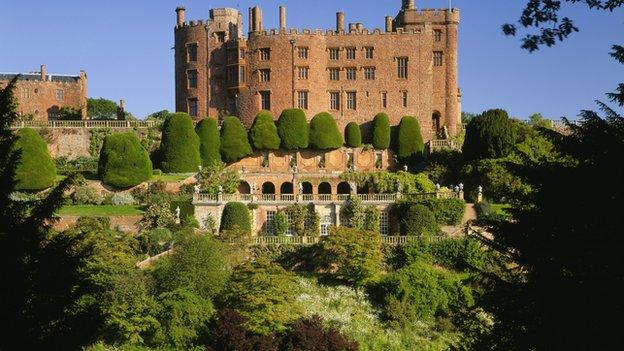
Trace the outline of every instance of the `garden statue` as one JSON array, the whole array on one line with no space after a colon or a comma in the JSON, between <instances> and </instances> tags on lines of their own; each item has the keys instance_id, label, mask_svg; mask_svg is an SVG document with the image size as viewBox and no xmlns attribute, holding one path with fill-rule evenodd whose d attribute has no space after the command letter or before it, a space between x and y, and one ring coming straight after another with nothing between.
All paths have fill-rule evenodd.
<instances>
[{"instance_id":1,"label":"garden statue","mask_svg":"<svg viewBox=\"0 0 624 351\"><path fill-rule=\"evenodd\" d=\"M192 188L194 188L194 192L195 194L199 194L201 189L201 186L198 184L197 184Z\"/></svg>"},{"instance_id":2,"label":"garden statue","mask_svg":"<svg viewBox=\"0 0 624 351\"><path fill-rule=\"evenodd\" d=\"M438 182L436 185L436 192L439 192L441 190L441 186Z\"/></svg>"},{"instance_id":3,"label":"garden statue","mask_svg":"<svg viewBox=\"0 0 624 351\"><path fill-rule=\"evenodd\" d=\"M222 194L223 192L223 186L219 185L218 188L218 194Z\"/></svg>"},{"instance_id":4,"label":"garden statue","mask_svg":"<svg viewBox=\"0 0 624 351\"><path fill-rule=\"evenodd\" d=\"M459 186L459 190L462 191L464 190L464 186L463 183L460 183Z\"/></svg>"},{"instance_id":5,"label":"garden statue","mask_svg":"<svg viewBox=\"0 0 624 351\"><path fill-rule=\"evenodd\" d=\"M176 220L178 224L180 221L180 213L181 211L179 206L177 206L175 212L176 216Z\"/></svg>"},{"instance_id":6,"label":"garden statue","mask_svg":"<svg viewBox=\"0 0 624 351\"><path fill-rule=\"evenodd\" d=\"M401 193L402 191L402 185L400 181L398 180L397 179L395 186L396 184L396 191L397 193Z\"/></svg>"},{"instance_id":7,"label":"garden statue","mask_svg":"<svg viewBox=\"0 0 624 351\"><path fill-rule=\"evenodd\" d=\"M405 165L404 164L403 169L405 172L408 172L408 167L409 166Z\"/></svg>"},{"instance_id":8,"label":"garden statue","mask_svg":"<svg viewBox=\"0 0 624 351\"><path fill-rule=\"evenodd\" d=\"M482 186L478 186L478 194L482 194L483 190L483 187Z\"/></svg>"},{"instance_id":9,"label":"garden statue","mask_svg":"<svg viewBox=\"0 0 624 351\"><path fill-rule=\"evenodd\" d=\"M303 194L303 183L300 182L299 185L299 193L302 194Z\"/></svg>"}]
</instances>

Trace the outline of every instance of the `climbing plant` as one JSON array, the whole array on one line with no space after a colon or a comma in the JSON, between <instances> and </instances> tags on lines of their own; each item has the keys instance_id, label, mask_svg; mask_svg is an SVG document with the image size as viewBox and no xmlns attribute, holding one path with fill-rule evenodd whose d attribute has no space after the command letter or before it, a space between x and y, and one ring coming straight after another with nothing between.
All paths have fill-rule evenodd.
<instances>
[{"instance_id":1,"label":"climbing plant","mask_svg":"<svg viewBox=\"0 0 624 351\"><path fill-rule=\"evenodd\" d=\"M89 154L93 157L99 157L100 151L104 141L107 135L111 134L112 132L110 128L96 128L90 130L89 149Z\"/></svg>"},{"instance_id":2,"label":"climbing plant","mask_svg":"<svg viewBox=\"0 0 624 351\"><path fill-rule=\"evenodd\" d=\"M361 199L358 197L352 197L348 199L346 204L342 207L341 212L342 219L341 221L344 226L352 228L361 229L378 232L380 223L380 212L378 208L374 206L364 206Z\"/></svg>"}]
</instances>

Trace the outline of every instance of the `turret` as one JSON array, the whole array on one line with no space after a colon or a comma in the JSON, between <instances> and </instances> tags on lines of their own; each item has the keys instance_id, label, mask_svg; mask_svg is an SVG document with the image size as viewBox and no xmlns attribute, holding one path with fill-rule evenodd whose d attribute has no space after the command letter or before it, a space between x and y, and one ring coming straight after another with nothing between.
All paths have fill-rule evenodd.
<instances>
[{"instance_id":1,"label":"turret","mask_svg":"<svg viewBox=\"0 0 624 351\"><path fill-rule=\"evenodd\" d=\"M41 65L40 68L41 81L46 81L46 75L47 77L46 70L46 65Z\"/></svg>"},{"instance_id":2,"label":"turret","mask_svg":"<svg viewBox=\"0 0 624 351\"><path fill-rule=\"evenodd\" d=\"M392 32L393 30L393 20L391 16L386 16L385 19L385 31L388 32Z\"/></svg>"},{"instance_id":3,"label":"turret","mask_svg":"<svg viewBox=\"0 0 624 351\"><path fill-rule=\"evenodd\" d=\"M286 31L286 8L283 6L279 6L279 30L282 31Z\"/></svg>"},{"instance_id":4,"label":"turret","mask_svg":"<svg viewBox=\"0 0 624 351\"><path fill-rule=\"evenodd\" d=\"M411 10L415 9L415 1L413 0L403 0L402 3L402 10Z\"/></svg>"},{"instance_id":5,"label":"turret","mask_svg":"<svg viewBox=\"0 0 624 351\"><path fill-rule=\"evenodd\" d=\"M177 26L180 27L184 25L185 19L185 8L181 6L180 6L176 8L177 22Z\"/></svg>"},{"instance_id":6,"label":"turret","mask_svg":"<svg viewBox=\"0 0 624 351\"><path fill-rule=\"evenodd\" d=\"M339 33L344 31L345 27L345 17L343 12L337 12L336 15L336 31Z\"/></svg>"},{"instance_id":7,"label":"turret","mask_svg":"<svg viewBox=\"0 0 624 351\"><path fill-rule=\"evenodd\" d=\"M256 6L250 9L250 23L251 25L250 32L262 32L262 12L260 8Z\"/></svg>"}]
</instances>

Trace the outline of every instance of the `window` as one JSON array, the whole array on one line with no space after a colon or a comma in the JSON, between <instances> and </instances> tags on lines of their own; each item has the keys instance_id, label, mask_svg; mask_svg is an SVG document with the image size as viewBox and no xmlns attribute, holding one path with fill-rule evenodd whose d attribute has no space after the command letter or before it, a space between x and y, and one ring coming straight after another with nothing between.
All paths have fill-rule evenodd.
<instances>
[{"instance_id":1,"label":"window","mask_svg":"<svg viewBox=\"0 0 624 351\"><path fill-rule=\"evenodd\" d=\"M325 236L329 235L329 230L334 224L333 220L331 215L325 215L321 217L320 226L320 234L321 236Z\"/></svg>"},{"instance_id":2,"label":"window","mask_svg":"<svg viewBox=\"0 0 624 351\"><path fill-rule=\"evenodd\" d=\"M239 58L241 59L245 59L245 50L243 49L239 49Z\"/></svg>"},{"instance_id":3,"label":"window","mask_svg":"<svg viewBox=\"0 0 624 351\"><path fill-rule=\"evenodd\" d=\"M263 69L259 70L259 78L260 82L270 82L270 75L271 71L268 69Z\"/></svg>"},{"instance_id":4,"label":"window","mask_svg":"<svg viewBox=\"0 0 624 351\"><path fill-rule=\"evenodd\" d=\"M404 108L408 107L408 93L407 91L403 91L402 94L402 103Z\"/></svg>"},{"instance_id":5,"label":"window","mask_svg":"<svg viewBox=\"0 0 624 351\"><path fill-rule=\"evenodd\" d=\"M340 92L330 92L330 109L333 110L340 110Z\"/></svg>"},{"instance_id":6,"label":"window","mask_svg":"<svg viewBox=\"0 0 624 351\"><path fill-rule=\"evenodd\" d=\"M269 153L267 152L263 152L262 155L262 167L266 168L270 167L270 160Z\"/></svg>"},{"instance_id":7,"label":"window","mask_svg":"<svg viewBox=\"0 0 624 351\"><path fill-rule=\"evenodd\" d=\"M217 32L215 33L217 40L217 42L221 43L225 42L226 33L224 32Z\"/></svg>"},{"instance_id":8,"label":"window","mask_svg":"<svg viewBox=\"0 0 624 351\"><path fill-rule=\"evenodd\" d=\"M298 97L298 108L301 109L308 109L308 91L298 91L297 95Z\"/></svg>"},{"instance_id":9,"label":"window","mask_svg":"<svg viewBox=\"0 0 624 351\"><path fill-rule=\"evenodd\" d=\"M270 92L271 91L262 91L260 92L261 100L261 109L264 110L269 110L271 109Z\"/></svg>"},{"instance_id":10,"label":"window","mask_svg":"<svg viewBox=\"0 0 624 351\"><path fill-rule=\"evenodd\" d=\"M442 39L442 30L436 29L434 31L434 41L436 42L440 42Z\"/></svg>"},{"instance_id":11,"label":"window","mask_svg":"<svg viewBox=\"0 0 624 351\"><path fill-rule=\"evenodd\" d=\"M386 236L389 234L389 216L388 212L381 212L380 215L380 224L379 231L381 235Z\"/></svg>"},{"instance_id":12,"label":"window","mask_svg":"<svg viewBox=\"0 0 624 351\"><path fill-rule=\"evenodd\" d=\"M337 81L340 79L340 69L338 68L330 68L329 71L330 80Z\"/></svg>"},{"instance_id":13,"label":"window","mask_svg":"<svg viewBox=\"0 0 624 351\"><path fill-rule=\"evenodd\" d=\"M270 60L271 56L271 52L269 48L263 48L259 50L260 52L260 60L262 61L266 61Z\"/></svg>"},{"instance_id":14,"label":"window","mask_svg":"<svg viewBox=\"0 0 624 351\"><path fill-rule=\"evenodd\" d=\"M323 154L319 155L318 162L318 168L321 169L325 169L326 167L326 156L324 152Z\"/></svg>"},{"instance_id":15,"label":"window","mask_svg":"<svg viewBox=\"0 0 624 351\"><path fill-rule=\"evenodd\" d=\"M59 88L56 92L56 97L57 101L63 101L64 99L64 91L60 89Z\"/></svg>"},{"instance_id":16,"label":"window","mask_svg":"<svg viewBox=\"0 0 624 351\"><path fill-rule=\"evenodd\" d=\"M355 60L356 56L356 48L346 48L346 55L348 60Z\"/></svg>"},{"instance_id":17,"label":"window","mask_svg":"<svg viewBox=\"0 0 624 351\"><path fill-rule=\"evenodd\" d=\"M330 48L329 50L329 54L330 60L339 60L340 56L340 52L338 48Z\"/></svg>"},{"instance_id":18,"label":"window","mask_svg":"<svg viewBox=\"0 0 624 351\"><path fill-rule=\"evenodd\" d=\"M198 83L197 82L197 70L191 70L187 71L187 87L190 88L197 88Z\"/></svg>"},{"instance_id":19,"label":"window","mask_svg":"<svg viewBox=\"0 0 624 351\"><path fill-rule=\"evenodd\" d=\"M189 99L188 103L188 107L189 115L193 117L197 117L199 115L198 110L198 100L196 99Z\"/></svg>"},{"instance_id":20,"label":"window","mask_svg":"<svg viewBox=\"0 0 624 351\"><path fill-rule=\"evenodd\" d=\"M237 113L237 106L236 97L231 96L233 97L228 97L227 103L228 105L227 112L231 115L236 115Z\"/></svg>"},{"instance_id":21,"label":"window","mask_svg":"<svg viewBox=\"0 0 624 351\"><path fill-rule=\"evenodd\" d=\"M374 57L374 48L372 47L366 47L364 48L365 54L365 58L368 59L373 59Z\"/></svg>"},{"instance_id":22,"label":"window","mask_svg":"<svg viewBox=\"0 0 624 351\"><path fill-rule=\"evenodd\" d=\"M375 155L375 168L377 169L381 169L383 166L383 157L382 152L376 152Z\"/></svg>"},{"instance_id":23,"label":"window","mask_svg":"<svg viewBox=\"0 0 624 351\"><path fill-rule=\"evenodd\" d=\"M443 52L441 51L436 51L433 53L434 65L435 66L437 66L438 67L443 65Z\"/></svg>"},{"instance_id":24,"label":"window","mask_svg":"<svg viewBox=\"0 0 624 351\"><path fill-rule=\"evenodd\" d=\"M25 88L22 88L22 98L25 99L29 99L30 97L30 93L29 89Z\"/></svg>"},{"instance_id":25,"label":"window","mask_svg":"<svg viewBox=\"0 0 624 351\"><path fill-rule=\"evenodd\" d=\"M196 62L197 60L197 52L198 47L197 44L189 44L187 47L187 58L188 62Z\"/></svg>"},{"instance_id":26,"label":"window","mask_svg":"<svg viewBox=\"0 0 624 351\"><path fill-rule=\"evenodd\" d=\"M375 79L375 75L376 69L373 67L367 67L365 68L364 69L364 76L366 80L373 80Z\"/></svg>"},{"instance_id":27,"label":"window","mask_svg":"<svg viewBox=\"0 0 624 351\"><path fill-rule=\"evenodd\" d=\"M274 235L274 230L273 221L275 217L276 213L276 211L267 211L266 214L265 233L265 235Z\"/></svg>"},{"instance_id":28,"label":"window","mask_svg":"<svg viewBox=\"0 0 624 351\"><path fill-rule=\"evenodd\" d=\"M309 77L309 67L299 67L298 70L298 78L301 80L307 80Z\"/></svg>"},{"instance_id":29,"label":"window","mask_svg":"<svg viewBox=\"0 0 624 351\"><path fill-rule=\"evenodd\" d=\"M308 55L309 49L308 47L299 47L298 50L298 57L301 59L308 59Z\"/></svg>"},{"instance_id":30,"label":"window","mask_svg":"<svg viewBox=\"0 0 624 351\"><path fill-rule=\"evenodd\" d=\"M357 72L356 68L347 68L346 70L346 74L347 80L356 80L356 72Z\"/></svg>"},{"instance_id":31,"label":"window","mask_svg":"<svg viewBox=\"0 0 624 351\"><path fill-rule=\"evenodd\" d=\"M294 236L295 234L294 221L294 212L292 211L286 211L286 218L287 226L286 233L284 233L288 236Z\"/></svg>"},{"instance_id":32,"label":"window","mask_svg":"<svg viewBox=\"0 0 624 351\"><path fill-rule=\"evenodd\" d=\"M232 66L234 67L227 67L227 80L229 85L236 85L238 82L238 67L236 66Z\"/></svg>"},{"instance_id":33,"label":"window","mask_svg":"<svg viewBox=\"0 0 624 351\"><path fill-rule=\"evenodd\" d=\"M399 57L397 58L398 78L404 79L408 78L408 58L406 57Z\"/></svg>"},{"instance_id":34,"label":"window","mask_svg":"<svg viewBox=\"0 0 624 351\"><path fill-rule=\"evenodd\" d=\"M239 77L239 81L240 83L244 83L246 81L245 72L245 66L239 66L239 72L238 70Z\"/></svg>"},{"instance_id":35,"label":"window","mask_svg":"<svg viewBox=\"0 0 624 351\"><path fill-rule=\"evenodd\" d=\"M387 92L381 92L381 107L385 109L386 107L387 109Z\"/></svg>"},{"instance_id":36,"label":"window","mask_svg":"<svg viewBox=\"0 0 624 351\"><path fill-rule=\"evenodd\" d=\"M347 92L347 109L351 110L355 110L357 109L356 92Z\"/></svg>"}]
</instances>

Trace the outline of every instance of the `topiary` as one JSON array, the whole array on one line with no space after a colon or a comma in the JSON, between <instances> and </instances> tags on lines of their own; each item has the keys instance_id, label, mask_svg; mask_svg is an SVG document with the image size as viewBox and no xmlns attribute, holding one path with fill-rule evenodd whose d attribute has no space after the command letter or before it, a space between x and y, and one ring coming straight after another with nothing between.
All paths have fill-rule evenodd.
<instances>
[{"instance_id":1,"label":"topiary","mask_svg":"<svg viewBox=\"0 0 624 351\"><path fill-rule=\"evenodd\" d=\"M388 114L383 113L379 113L374 117L373 124L373 134L372 143L375 149L385 149L389 148L391 139L391 131Z\"/></svg>"},{"instance_id":2,"label":"topiary","mask_svg":"<svg viewBox=\"0 0 624 351\"><path fill-rule=\"evenodd\" d=\"M250 137L252 145L256 150L275 150L279 149L281 141L272 114L268 111L263 110L258 113L254 121L250 131Z\"/></svg>"},{"instance_id":3,"label":"topiary","mask_svg":"<svg viewBox=\"0 0 624 351\"><path fill-rule=\"evenodd\" d=\"M126 132L107 135L100 153L100 157L98 165L98 172L104 183L118 187L123 188L135 186L150 179L152 175L152 164L147 151L142 147L138 138L134 132Z\"/></svg>"},{"instance_id":4,"label":"topiary","mask_svg":"<svg viewBox=\"0 0 624 351\"><path fill-rule=\"evenodd\" d=\"M193 123L189 115L185 113L175 113L168 116L165 121L162 128L162 139L160 148L161 168L165 173L188 173L196 171L201 162L199 150L199 136L194 132Z\"/></svg>"},{"instance_id":5,"label":"topiary","mask_svg":"<svg viewBox=\"0 0 624 351\"><path fill-rule=\"evenodd\" d=\"M300 109L286 109L281 114L279 118L277 127L279 136L281 140L281 144L283 148L289 150L304 149L308 147L309 141L309 128L304 111Z\"/></svg>"},{"instance_id":6,"label":"topiary","mask_svg":"<svg viewBox=\"0 0 624 351\"><path fill-rule=\"evenodd\" d=\"M244 231L248 233L251 232L251 224L249 212L248 208L243 204L239 202L230 202L225 205L223 210L221 219L220 228L220 232L230 230L237 228Z\"/></svg>"},{"instance_id":7,"label":"topiary","mask_svg":"<svg viewBox=\"0 0 624 351\"><path fill-rule=\"evenodd\" d=\"M465 141L462 149L464 159L469 160L506 157L510 153L514 146L516 141L516 130L506 111L501 109L493 109L484 112L478 117L471 120L466 129Z\"/></svg>"},{"instance_id":8,"label":"topiary","mask_svg":"<svg viewBox=\"0 0 624 351\"><path fill-rule=\"evenodd\" d=\"M195 128L195 131L199 137L200 144L199 148L202 166L208 166L217 163L221 163L220 146L221 144L219 131L216 119L212 118L205 118L198 122Z\"/></svg>"},{"instance_id":9,"label":"topiary","mask_svg":"<svg viewBox=\"0 0 624 351\"><path fill-rule=\"evenodd\" d=\"M362 146L362 136L360 126L355 122L351 122L346 125L345 131L345 142L348 147L355 148Z\"/></svg>"},{"instance_id":10,"label":"topiary","mask_svg":"<svg viewBox=\"0 0 624 351\"><path fill-rule=\"evenodd\" d=\"M326 112L322 112L313 117L310 123L309 140L309 147L320 150L335 149L342 147L343 143L342 136L339 131L335 120L333 116Z\"/></svg>"},{"instance_id":11,"label":"topiary","mask_svg":"<svg viewBox=\"0 0 624 351\"><path fill-rule=\"evenodd\" d=\"M401 119L398 130L397 151L397 155L402 162L408 164L414 164L418 162L422 159L424 150L424 144L419 123L415 117L411 116L406 116Z\"/></svg>"},{"instance_id":12,"label":"topiary","mask_svg":"<svg viewBox=\"0 0 624 351\"><path fill-rule=\"evenodd\" d=\"M439 226L435 216L429 208L421 204L415 204L410 206L405 210L401 211L399 218L401 218L400 223L401 235L418 236L437 235L439 231Z\"/></svg>"},{"instance_id":13,"label":"topiary","mask_svg":"<svg viewBox=\"0 0 624 351\"><path fill-rule=\"evenodd\" d=\"M48 188L54 184L57 173L55 164L48 151L46 143L42 137L34 130L29 128L22 128L17 133L17 139L14 145L14 149L21 152L20 159L15 171L16 190L40 190Z\"/></svg>"},{"instance_id":14,"label":"topiary","mask_svg":"<svg viewBox=\"0 0 624 351\"><path fill-rule=\"evenodd\" d=\"M247 132L245 128L238 118L233 116L228 116L223 119L221 131L221 153L223 160L227 163L235 162L251 154L252 150L248 140Z\"/></svg>"}]
</instances>

